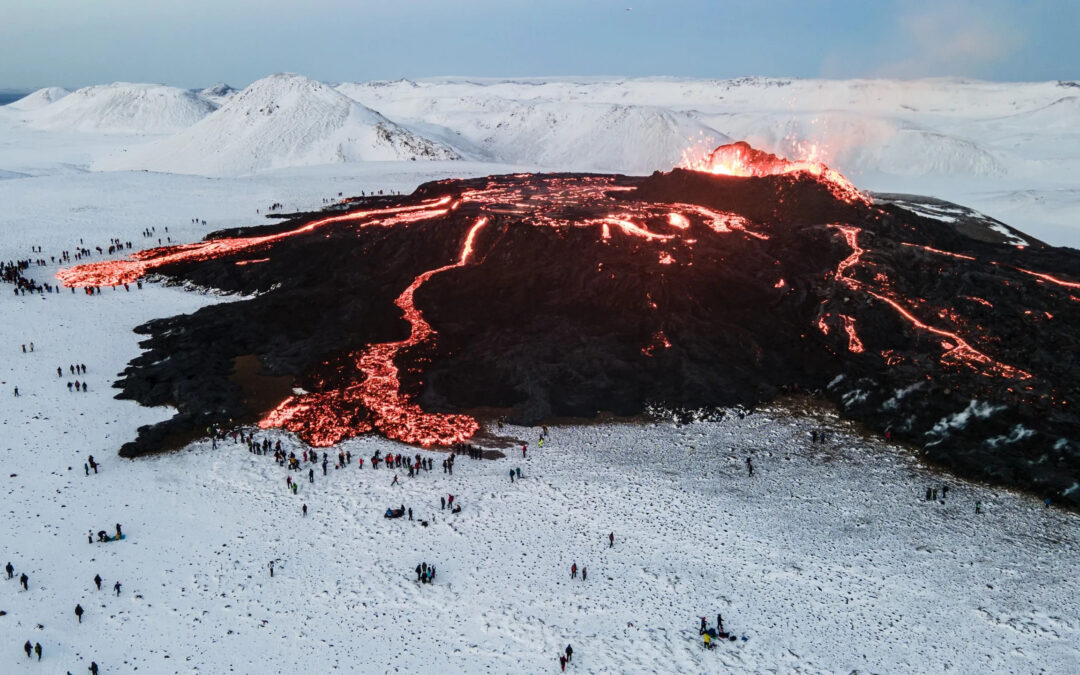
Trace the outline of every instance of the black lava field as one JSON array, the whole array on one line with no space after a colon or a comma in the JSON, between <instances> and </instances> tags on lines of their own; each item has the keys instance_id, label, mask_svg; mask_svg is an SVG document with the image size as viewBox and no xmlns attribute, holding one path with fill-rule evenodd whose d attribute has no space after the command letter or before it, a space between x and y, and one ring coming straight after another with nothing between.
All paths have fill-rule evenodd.
<instances>
[{"instance_id":1,"label":"black lava field","mask_svg":"<svg viewBox=\"0 0 1080 675\"><path fill-rule=\"evenodd\" d=\"M141 431L120 453L132 457L159 449L171 439L200 434L210 425L242 421L291 430L313 446L326 446L365 432L428 447L450 446L476 434L484 415L503 414L516 423L536 424L555 417L632 416L658 409L684 412L767 403L786 391L819 395L868 428L917 445L931 459L965 476L1022 488L1080 507L1077 401L1080 393L1080 251L1048 246L954 204L934 217L916 197L865 196L825 167L807 170L743 146L739 151L765 169L737 172L678 169L645 177L569 174L523 174L427 183L408 196L352 198L320 213L299 214L275 224L215 233L200 243L140 251L127 260L97 263L60 271L67 286L126 283L145 275L239 295L189 315L154 320L138 328L147 350L131 363L117 384L123 396L147 405L175 405L176 417ZM281 391L269 405L258 406L235 375L237 360L253 358Z\"/></svg>"}]
</instances>

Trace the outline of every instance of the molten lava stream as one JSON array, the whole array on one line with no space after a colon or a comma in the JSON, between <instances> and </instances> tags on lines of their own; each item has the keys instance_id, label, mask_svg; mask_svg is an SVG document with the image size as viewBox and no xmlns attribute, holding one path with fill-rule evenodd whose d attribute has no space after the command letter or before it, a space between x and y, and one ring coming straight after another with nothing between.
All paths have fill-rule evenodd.
<instances>
[{"instance_id":1,"label":"molten lava stream","mask_svg":"<svg viewBox=\"0 0 1080 675\"><path fill-rule=\"evenodd\" d=\"M386 219L388 225L413 221L427 217L436 217L447 213L442 207L450 203L452 197L446 196L436 200L425 202L417 205L358 211L316 220L290 231L269 235L228 239L219 239L183 245L153 248L133 253L128 259L96 262L59 270L56 276L65 287L112 286L135 282L151 270L170 264L213 259L235 254L290 237L307 233L328 224L357 220L373 216L403 214L397 218ZM383 221L374 221L363 225L377 224Z\"/></svg>"},{"instance_id":2,"label":"molten lava stream","mask_svg":"<svg viewBox=\"0 0 1080 675\"><path fill-rule=\"evenodd\" d=\"M931 326L920 320L896 300L868 287L863 283L846 275L847 270L860 262L865 250L858 245L857 236L861 229L853 226L833 225L844 237L852 251L837 267L836 278L853 290L860 290L889 305L915 328L935 334L952 342L942 341L943 350L942 361L953 360L963 363L984 374L990 373L1004 377L1023 379L1028 379L1032 376L1023 370L995 360L971 346L966 340L955 333ZM854 335L854 319L850 321L849 338ZM973 364L984 365L985 370L981 370ZM844 328L849 328L846 319Z\"/></svg>"},{"instance_id":3,"label":"molten lava stream","mask_svg":"<svg viewBox=\"0 0 1080 675\"><path fill-rule=\"evenodd\" d=\"M414 296L417 289L435 275L448 270L466 266L471 255L476 234L488 221L483 216L468 231L457 262L425 272L416 277L395 301L410 325L410 334L406 339L394 342L371 345L363 351L351 355L357 369L365 375L364 379L340 392L308 394L288 398L259 423L261 428L282 427L297 433L312 445L329 446L348 436L370 430L367 424L352 428L343 419L342 411L359 404L369 411L374 419L373 425L386 437L425 447L445 446L464 441L473 436L479 428L478 422L470 416L426 413L402 391L398 368L394 361L401 351L432 338L436 333L415 305Z\"/></svg>"}]
</instances>

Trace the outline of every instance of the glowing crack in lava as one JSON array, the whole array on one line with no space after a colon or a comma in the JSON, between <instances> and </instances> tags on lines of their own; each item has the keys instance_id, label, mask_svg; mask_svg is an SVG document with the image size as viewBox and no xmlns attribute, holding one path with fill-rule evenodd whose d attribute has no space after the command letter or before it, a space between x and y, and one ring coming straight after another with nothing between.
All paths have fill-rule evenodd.
<instances>
[{"instance_id":1,"label":"glowing crack in lava","mask_svg":"<svg viewBox=\"0 0 1080 675\"><path fill-rule=\"evenodd\" d=\"M808 160L790 160L754 148L744 141L719 146L706 156L695 158L684 155L683 166L691 170L719 175L738 177L758 177L793 174L804 174L812 177L825 185L835 197L845 202L868 204L872 201L839 172L819 162Z\"/></svg>"},{"instance_id":2,"label":"glowing crack in lava","mask_svg":"<svg viewBox=\"0 0 1080 675\"><path fill-rule=\"evenodd\" d=\"M965 364L980 372L1008 378L1028 379L1032 376L1024 371L996 360L976 349L966 340L955 333L929 325L918 319L897 300L887 295L886 289L875 289L852 277L848 272L854 266L861 263L862 257L867 251L858 245L858 235L862 230L856 226L834 225L835 229L841 233L851 249L851 253L837 266L835 275L838 280L853 290L860 290L890 306L914 328L934 334L942 338L941 345L944 350L942 360ZM854 318L844 316L845 327L853 341L852 352L862 352L862 343L858 341L858 349L853 344L859 339L854 336Z\"/></svg>"},{"instance_id":3,"label":"glowing crack in lava","mask_svg":"<svg viewBox=\"0 0 1080 675\"><path fill-rule=\"evenodd\" d=\"M488 222L483 216L470 229L462 246L458 262L431 270L416 277L395 301L411 326L408 338L395 342L372 345L365 350L351 355L357 370L364 374L364 379L340 391L300 395L288 398L259 423L261 428L281 427L300 434L316 447L331 446L344 438L373 428L366 422L356 422L349 418L358 405L366 408L374 418L373 426L388 438L427 447L449 445L467 440L480 428L478 422L468 415L446 415L426 413L403 393L395 360L400 351L432 338L435 332L414 303L414 294L420 286L439 273L466 265L472 252L476 232Z\"/></svg>"}]
</instances>

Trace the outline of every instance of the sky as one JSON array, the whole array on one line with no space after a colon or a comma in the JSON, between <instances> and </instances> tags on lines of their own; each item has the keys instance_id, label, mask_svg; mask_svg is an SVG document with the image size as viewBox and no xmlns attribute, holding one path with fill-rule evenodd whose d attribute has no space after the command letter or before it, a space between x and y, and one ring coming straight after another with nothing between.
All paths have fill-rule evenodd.
<instances>
[{"instance_id":1,"label":"sky","mask_svg":"<svg viewBox=\"0 0 1080 675\"><path fill-rule=\"evenodd\" d=\"M296 72L327 82L448 76L507 77L580 76L667 76L726 78L757 75L781 77L928 77L953 76L1006 81L1080 79L1080 2L1071 0L459 0L0 0L0 88L27 89L50 85L73 87L117 81L153 82L196 88L223 81L238 87L274 72Z\"/></svg>"}]
</instances>

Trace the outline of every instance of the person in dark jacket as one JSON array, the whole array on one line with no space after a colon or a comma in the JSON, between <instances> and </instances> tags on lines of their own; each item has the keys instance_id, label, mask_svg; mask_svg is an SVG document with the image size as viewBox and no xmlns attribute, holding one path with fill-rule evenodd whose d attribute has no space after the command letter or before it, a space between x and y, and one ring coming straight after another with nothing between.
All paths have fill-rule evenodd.
<instances>
[{"instance_id":1,"label":"person in dark jacket","mask_svg":"<svg viewBox=\"0 0 1080 675\"><path fill-rule=\"evenodd\" d=\"M84 611L80 604L77 604L74 611L78 619L78 621L81 625L81 618L84 612Z\"/></svg>"},{"instance_id":2,"label":"person in dark jacket","mask_svg":"<svg viewBox=\"0 0 1080 675\"><path fill-rule=\"evenodd\" d=\"M8 562L5 567L5 570L7 574L7 578L9 579L13 578L13 573L14 569L12 563Z\"/></svg>"},{"instance_id":3,"label":"person in dark jacket","mask_svg":"<svg viewBox=\"0 0 1080 675\"><path fill-rule=\"evenodd\" d=\"M100 576L96 574L94 578L94 583L96 584L97 590L101 590L101 586L102 580Z\"/></svg>"},{"instance_id":4,"label":"person in dark jacket","mask_svg":"<svg viewBox=\"0 0 1080 675\"><path fill-rule=\"evenodd\" d=\"M33 647L29 641L27 641L24 645L24 650L26 653L28 658L30 658L32 653Z\"/></svg>"},{"instance_id":5,"label":"person in dark jacket","mask_svg":"<svg viewBox=\"0 0 1080 675\"><path fill-rule=\"evenodd\" d=\"M571 646L571 645L568 644L565 650L565 653L567 662L570 662L572 659L573 650Z\"/></svg>"},{"instance_id":6,"label":"person in dark jacket","mask_svg":"<svg viewBox=\"0 0 1080 675\"><path fill-rule=\"evenodd\" d=\"M20 583L24 589L24 590L28 590L28 578L27 576L24 572L20 577Z\"/></svg>"},{"instance_id":7,"label":"person in dark jacket","mask_svg":"<svg viewBox=\"0 0 1080 675\"><path fill-rule=\"evenodd\" d=\"M42 648L40 643L35 643L34 648L34 652L36 653L38 661L41 661L42 655Z\"/></svg>"}]
</instances>

